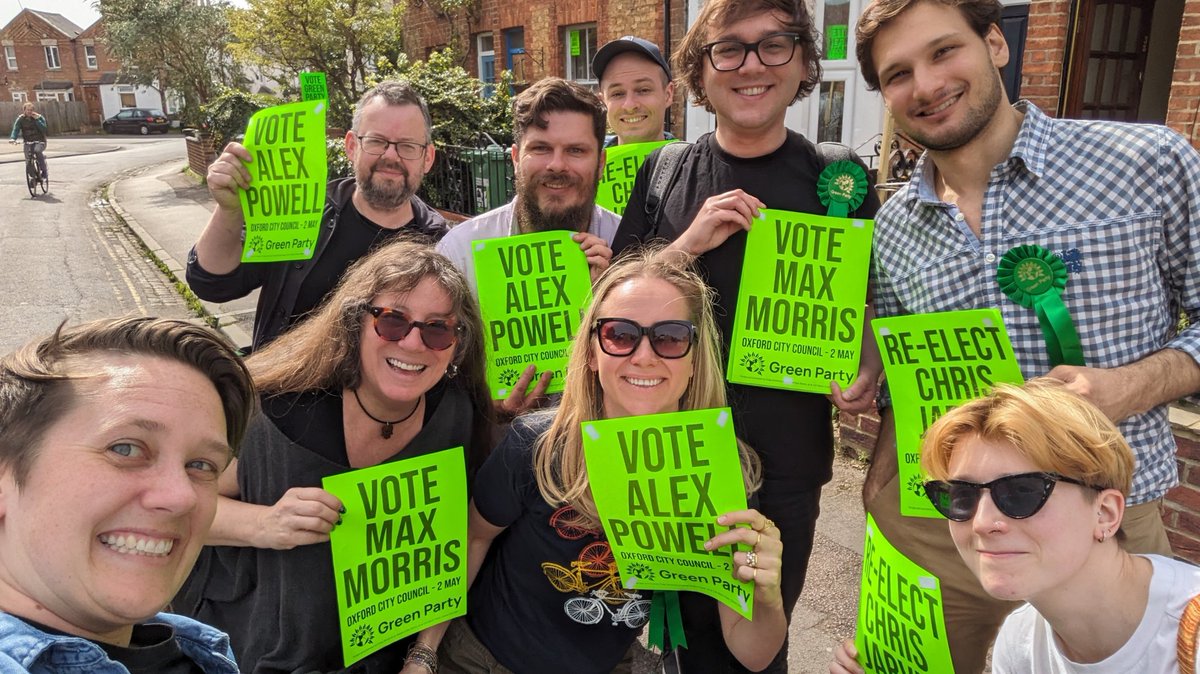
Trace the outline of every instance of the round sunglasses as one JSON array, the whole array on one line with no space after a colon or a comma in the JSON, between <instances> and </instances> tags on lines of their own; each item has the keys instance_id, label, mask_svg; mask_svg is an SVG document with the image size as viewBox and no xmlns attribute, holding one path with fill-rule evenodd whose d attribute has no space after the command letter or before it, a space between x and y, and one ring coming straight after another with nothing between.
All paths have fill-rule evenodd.
<instances>
[{"instance_id":1,"label":"round sunglasses","mask_svg":"<svg viewBox=\"0 0 1200 674\"><path fill-rule=\"evenodd\" d=\"M406 338L413 328L418 328L421 340L430 350L441 351L454 345L458 336L465 328L444 320L420 321L413 321L401 311L383 307L364 305L364 310L373 316L373 323L376 334L386 341L397 342Z\"/></svg>"},{"instance_id":2,"label":"round sunglasses","mask_svg":"<svg viewBox=\"0 0 1200 674\"><path fill-rule=\"evenodd\" d=\"M983 484L959 480L924 482L925 494L940 514L953 521L962 522L972 519L975 515L984 489L989 490L992 501L1000 512L1012 519L1024 519L1033 516L1045 505L1057 482L1065 482L1097 490L1101 489L1077 480L1054 473L1042 472L1032 472L1005 476Z\"/></svg>"},{"instance_id":3,"label":"round sunglasses","mask_svg":"<svg viewBox=\"0 0 1200 674\"><path fill-rule=\"evenodd\" d=\"M690 321L680 320L670 320L657 322L649 326L643 326L633 320L621 318L600 318L594 322L592 331L597 337L601 350L606 354L616 357L628 357L638 348L643 336L648 337L653 352L663 359L677 359L685 357L689 352L695 340L695 327Z\"/></svg>"}]
</instances>

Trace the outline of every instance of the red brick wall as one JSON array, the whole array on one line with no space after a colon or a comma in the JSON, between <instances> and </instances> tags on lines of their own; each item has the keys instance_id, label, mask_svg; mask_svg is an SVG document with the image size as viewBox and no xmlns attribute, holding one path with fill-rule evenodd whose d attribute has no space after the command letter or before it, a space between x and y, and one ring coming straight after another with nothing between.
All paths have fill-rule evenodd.
<instances>
[{"instance_id":1,"label":"red brick wall","mask_svg":"<svg viewBox=\"0 0 1200 674\"><path fill-rule=\"evenodd\" d=\"M1180 480L1181 484L1169 492L1165 500L1163 518L1175 554L1200 564L1200 437L1189 431L1176 427L1176 435ZM865 458L871 456L879 426L878 417L874 414L854 416L839 414L840 452L852 458Z\"/></svg>"},{"instance_id":2,"label":"red brick wall","mask_svg":"<svg viewBox=\"0 0 1200 674\"><path fill-rule=\"evenodd\" d=\"M1069 0L1031 0L1029 12L1028 29L1022 65L1021 97L1029 100L1050 115L1055 115L1059 101L1059 89L1064 73L1065 47L1069 4Z\"/></svg>"},{"instance_id":3,"label":"red brick wall","mask_svg":"<svg viewBox=\"0 0 1200 674\"><path fill-rule=\"evenodd\" d=\"M1187 0L1184 9L1171 91L1168 107L1167 124L1190 139L1194 147L1200 150L1200 0Z\"/></svg>"}]
</instances>

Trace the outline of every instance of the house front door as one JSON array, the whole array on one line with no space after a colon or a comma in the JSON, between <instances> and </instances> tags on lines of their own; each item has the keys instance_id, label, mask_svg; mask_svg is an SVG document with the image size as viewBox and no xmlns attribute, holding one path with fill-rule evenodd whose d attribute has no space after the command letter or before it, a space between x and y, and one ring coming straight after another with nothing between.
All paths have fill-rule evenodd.
<instances>
[{"instance_id":1,"label":"house front door","mask_svg":"<svg viewBox=\"0 0 1200 674\"><path fill-rule=\"evenodd\" d=\"M1078 3L1069 64L1068 82L1064 106L1064 117L1137 122L1143 86L1154 4L1153 0L1082 0Z\"/></svg>"}]
</instances>

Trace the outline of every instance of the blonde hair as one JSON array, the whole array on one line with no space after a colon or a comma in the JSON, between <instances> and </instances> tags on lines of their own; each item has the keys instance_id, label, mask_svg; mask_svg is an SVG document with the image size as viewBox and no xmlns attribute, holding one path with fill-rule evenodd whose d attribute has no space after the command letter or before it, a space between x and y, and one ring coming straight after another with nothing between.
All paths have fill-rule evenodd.
<instances>
[{"instance_id":1,"label":"blonde hair","mask_svg":"<svg viewBox=\"0 0 1200 674\"><path fill-rule=\"evenodd\" d=\"M679 404L680 410L704 409L727 406L726 389L720 358L721 348L713 316L714 297L712 291L692 267L693 258L682 253L651 247L622 256L596 282L593 301L584 313L570 353L561 402L547 431L536 440L533 459L535 476L541 496L551 505L571 504L579 517L571 524L590 529L600 529L600 521L590 488L582 443L580 423L605 417L603 393L597 374L590 367L593 323L602 315L601 308L612 290L625 282L640 279L659 279L671 284L680 292L687 305L690 319L696 327L697 341L693 349L693 376ZM743 478L748 494L756 491L760 485L761 467L757 455L739 440Z\"/></svg>"},{"instance_id":2,"label":"blonde hair","mask_svg":"<svg viewBox=\"0 0 1200 674\"><path fill-rule=\"evenodd\" d=\"M953 455L965 441L975 438L1009 444L1041 470L1072 478L1099 489L1116 489L1126 496L1130 493L1134 464L1132 451L1118 429L1100 410L1080 396L1070 391L1059 381L1043 377L1031 380L1023 386L997 384L990 395L971 401L948 412L930 427L922 443L921 466L926 474L937 480L949 479L949 465Z\"/></svg>"}]
</instances>

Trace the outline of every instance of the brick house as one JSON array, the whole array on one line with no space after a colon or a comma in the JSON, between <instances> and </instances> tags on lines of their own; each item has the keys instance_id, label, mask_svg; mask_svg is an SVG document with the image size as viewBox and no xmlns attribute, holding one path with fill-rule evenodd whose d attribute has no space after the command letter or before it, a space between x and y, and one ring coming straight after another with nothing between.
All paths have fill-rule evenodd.
<instances>
[{"instance_id":1,"label":"brick house","mask_svg":"<svg viewBox=\"0 0 1200 674\"><path fill-rule=\"evenodd\" d=\"M84 30L60 14L25 8L0 30L0 101L82 101L87 105L89 123L96 126L123 107L162 107L161 96L156 88L136 85L122 81L119 75L121 64L111 56L103 40L103 27L99 20Z\"/></svg>"},{"instance_id":2,"label":"brick house","mask_svg":"<svg viewBox=\"0 0 1200 674\"><path fill-rule=\"evenodd\" d=\"M421 59L434 50L453 44L465 57L465 69L485 81L493 81L499 70L513 71L518 88L547 76L559 76L595 87L599 85L590 69L591 58L598 47L622 35L636 35L660 44L677 44L686 30L686 0L589 0L575 1L515 0L511 2L479 0L468 10L450 16L440 12L437 0L412 0L406 10L404 42L410 55ZM676 131L681 126L682 105L677 103L673 116Z\"/></svg>"}]
</instances>

